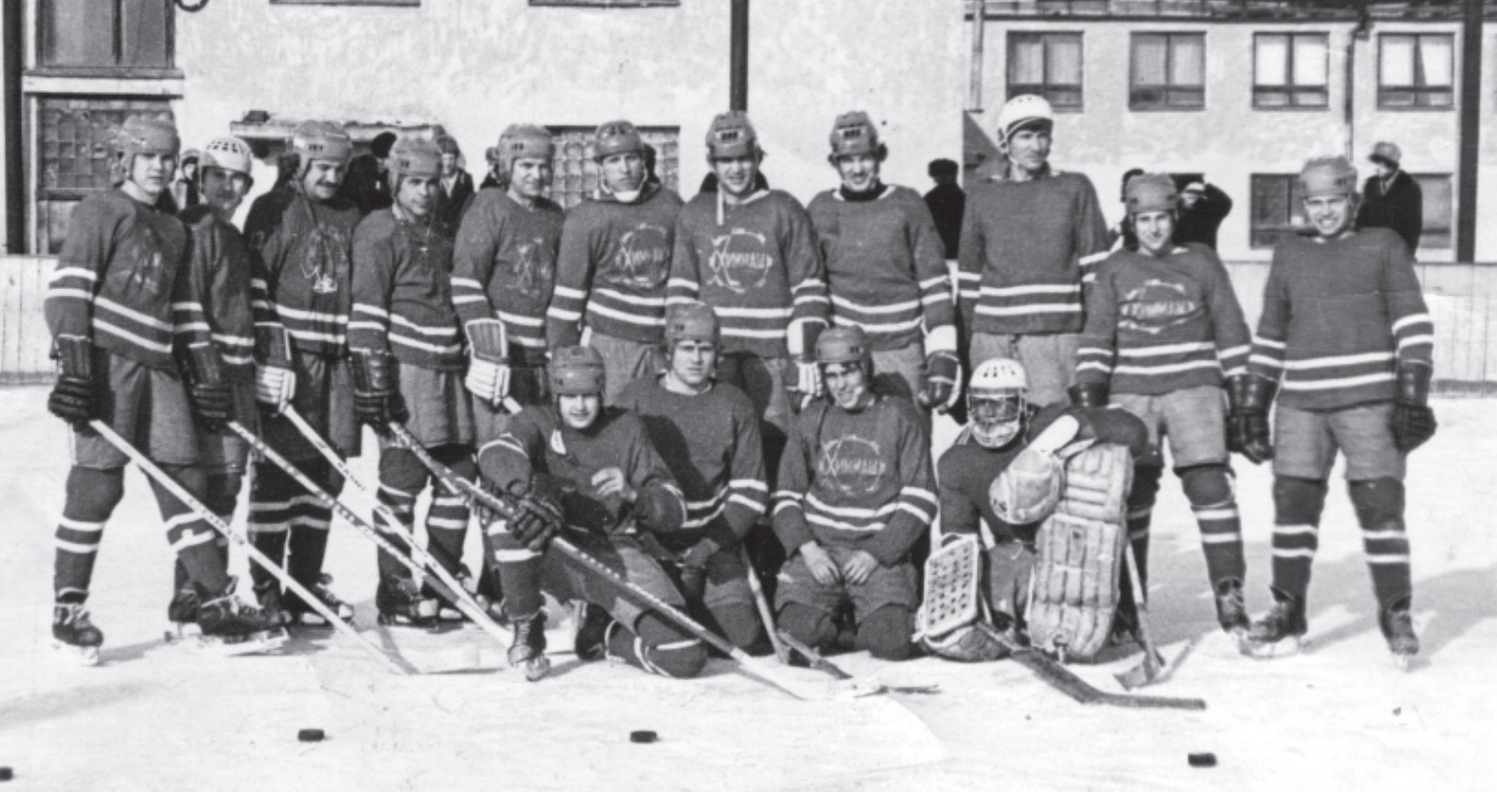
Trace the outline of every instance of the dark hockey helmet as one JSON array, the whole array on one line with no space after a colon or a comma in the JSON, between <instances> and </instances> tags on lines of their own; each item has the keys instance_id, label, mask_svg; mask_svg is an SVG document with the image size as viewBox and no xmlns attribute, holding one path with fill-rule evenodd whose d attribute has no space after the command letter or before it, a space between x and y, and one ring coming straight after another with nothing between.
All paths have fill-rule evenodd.
<instances>
[{"instance_id":1,"label":"dark hockey helmet","mask_svg":"<svg viewBox=\"0 0 1497 792\"><path fill-rule=\"evenodd\" d=\"M887 155L887 149L880 141L876 127L867 113L862 111L852 111L838 116L834 122L834 126L830 136L831 151L830 158L834 163L839 157L863 154L872 154L882 161Z\"/></svg>"},{"instance_id":2,"label":"dark hockey helmet","mask_svg":"<svg viewBox=\"0 0 1497 792\"><path fill-rule=\"evenodd\" d=\"M1356 195L1358 191L1356 168L1343 156L1313 158L1306 162L1299 176L1300 182L1305 198L1332 195Z\"/></svg>"},{"instance_id":3,"label":"dark hockey helmet","mask_svg":"<svg viewBox=\"0 0 1497 792\"><path fill-rule=\"evenodd\" d=\"M347 164L352 154L353 148L352 140L344 128L334 122L313 120L302 122L293 130L291 142L291 151L298 156L297 178L305 176L313 160L323 160Z\"/></svg>"},{"instance_id":4,"label":"dark hockey helmet","mask_svg":"<svg viewBox=\"0 0 1497 792\"><path fill-rule=\"evenodd\" d=\"M627 120L618 120L603 123L595 130L594 159L600 161L615 154L632 152L644 157L644 146L642 138L635 126Z\"/></svg>"},{"instance_id":5,"label":"dark hockey helmet","mask_svg":"<svg viewBox=\"0 0 1497 792\"><path fill-rule=\"evenodd\" d=\"M1166 174L1146 173L1135 176L1128 181L1124 190L1124 199L1127 213L1131 215L1146 212L1173 211L1177 209L1178 195L1174 180Z\"/></svg>"},{"instance_id":6,"label":"dark hockey helmet","mask_svg":"<svg viewBox=\"0 0 1497 792\"><path fill-rule=\"evenodd\" d=\"M716 115L707 131L706 142L709 159L760 155L762 152L758 144L756 131L744 112L735 110Z\"/></svg>"},{"instance_id":7,"label":"dark hockey helmet","mask_svg":"<svg viewBox=\"0 0 1497 792\"><path fill-rule=\"evenodd\" d=\"M673 304L667 309L666 322L664 332L667 352L673 348L675 343L682 340L693 340L717 344L719 340L720 323L712 307L699 301Z\"/></svg>"},{"instance_id":8,"label":"dark hockey helmet","mask_svg":"<svg viewBox=\"0 0 1497 792\"><path fill-rule=\"evenodd\" d=\"M177 156L180 150L180 139L175 125L170 119L136 114L128 116L118 129L114 138L114 153L119 160L123 177L128 178L133 168L134 155L145 153Z\"/></svg>"},{"instance_id":9,"label":"dark hockey helmet","mask_svg":"<svg viewBox=\"0 0 1497 792\"><path fill-rule=\"evenodd\" d=\"M392 147L387 160L389 187L392 195L398 194L402 180L407 177L416 176L435 178L440 177L442 152L437 143L429 140L413 138L400 138Z\"/></svg>"},{"instance_id":10,"label":"dark hockey helmet","mask_svg":"<svg viewBox=\"0 0 1497 792\"><path fill-rule=\"evenodd\" d=\"M834 326L822 332L816 341L815 352L816 363L820 366L836 363L858 363L862 365L865 375L872 376L872 357L866 334L859 325Z\"/></svg>"},{"instance_id":11,"label":"dark hockey helmet","mask_svg":"<svg viewBox=\"0 0 1497 792\"><path fill-rule=\"evenodd\" d=\"M605 369L603 360L599 352L591 347L583 346L574 346L556 349L547 368L551 392L556 396L602 394L605 388Z\"/></svg>"},{"instance_id":12,"label":"dark hockey helmet","mask_svg":"<svg viewBox=\"0 0 1497 792\"><path fill-rule=\"evenodd\" d=\"M493 150L502 168L506 173L511 170L514 162L519 159L539 159L551 161L555 154L555 142L550 132L543 127L530 124L512 124L504 129L499 138L498 146Z\"/></svg>"}]
</instances>

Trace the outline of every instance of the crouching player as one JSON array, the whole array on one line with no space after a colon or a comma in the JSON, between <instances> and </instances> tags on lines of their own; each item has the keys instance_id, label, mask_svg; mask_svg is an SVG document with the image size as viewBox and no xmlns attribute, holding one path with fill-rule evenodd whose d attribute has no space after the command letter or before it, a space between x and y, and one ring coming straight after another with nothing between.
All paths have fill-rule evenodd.
<instances>
[{"instance_id":1,"label":"crouching player","mask_svg":"<svg viewBox=\"0 0 1497 792\"><path fill-rule=\"evenodd\" d=\"M756 612L740 542L766 509L768 500L757 408L742 390L714 379L720 329L713 308L701 302L677 303L668 309L665 329L667 370L661 377L637 379L621 393L619 405L640 415L652 442L684 492L687 514L681 530L659 536L667 570L673 572L693 611L710 627L741 649L760 651L766 637Z\"/></svg>"},{"instance_id":2,"label":"crouching player","mask_svg":"<svg viewBox=\"0 0 1497 792\"><path fill-rule=\"evenodd\" d=\"M995 628L1025 641L1027 605L1036 555L1035 539L1045 514L1023 521L1009 521L995 511L990 492L994 483L1034 441L1062 416L1073 416L1078 426L1073 439L1125 444L1136 459L1147 447L1147 432L1139 418L1120 410L1088 410L1057 403L1040 408L1028 402L1028 378L1020 362L1003 356L978 363L969 382L967 400L969 423L938 462L939 497L942 536L977 535L986 549L979 594L985 601ZM1007 651L984 632L966 626L939 636L926 635L922 642L936 654L955 660L976 661L1000 659Z\"/></svg>"},{"instance_id":3,"label":"crouching player","mask_svg":"<svg viewBox=\"0 0 1497 792\"><path fill-rule=\"evenodd\" d=\"M704 666L708 655L700 640L655 613L645 611L619 592L615 585L558 552L545 550L549 537L565 522L568 540L636 585L673 606L684 606L684 600L662 567L643 550L641 535L664 536L681 529L686 513L683 497L668 469L652 446L642 422L631 412L602 406L605 382L603 357L591 347L557 348L548 369L552 404L527 407L513 417L506 432L480 449L477 461L487 487L515 500L517 512L501 531L489 531L504 596L503 608L515 627L515 640L508 657L513 665L526 665L528 678L537 679L546 672L542 586L559 599L585 601L606 610L612 621L582 623L575 649L580 659L616 658L652 673L681 678L695 677Z\"/></svg>"},{"instance_id":4,"label":"crouching player","mask_svg":"<svg viewBox=\"0 0 1497 792\"><path fill-rule=\"evenodd\" d=\"M817 649L832 649L836 641L838 609L851 603L857 646L882 659L901 660L910 657L914 610L917 604L916 571L909 554L917 539L927 531L936 510L925 421L907 398L872 391L872 355L865 331L854 325L827 329L816 342L816 357L828 395L797 415L779 470L772 522L789 558L779 574L776 601L779 626L800 641Z\"/></svg>"}]
</instances>

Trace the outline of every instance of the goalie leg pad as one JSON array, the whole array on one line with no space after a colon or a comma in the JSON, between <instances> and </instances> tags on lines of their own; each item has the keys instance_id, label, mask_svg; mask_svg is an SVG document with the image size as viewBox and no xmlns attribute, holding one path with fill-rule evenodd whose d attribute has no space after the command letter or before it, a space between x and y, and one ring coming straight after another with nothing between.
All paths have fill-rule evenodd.
<instances>
[{"instance_id":1,"label":"goalie leg pad","mask_svg":"<svg viewBox=\"0 0 1497 792\"><path fill-rule=\"evenodd\" d=\"M1034 569L1033 597L1027 618L1031 643L1047 653L1063 654L1069 659L1088 660L1105 645L1119 600L1127 494L1131 485L1133 468L1128 448L1122 445L1106 444L1093 447L1070 459L1066 486L1057 512L1041 526L1036 542L1038 556Z\"/></svg>"},{"instance_id":2,"label":"goalie leg pad","mask_svg":"<svg viewBox=\"0 0 1497 792\"><path fill-rule=\"evenodd\" d=\"M961 662L987 662L1001 659L1009 654L1007 649L986 633L969 625L937 638L928 636L922 639L922 644L932 653L944 658Z\"/></svg>"}]
</instances>

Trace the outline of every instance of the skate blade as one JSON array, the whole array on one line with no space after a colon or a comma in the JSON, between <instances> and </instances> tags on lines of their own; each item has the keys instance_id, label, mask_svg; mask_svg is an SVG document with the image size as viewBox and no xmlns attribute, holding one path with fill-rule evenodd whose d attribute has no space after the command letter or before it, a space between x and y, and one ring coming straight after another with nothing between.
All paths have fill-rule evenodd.
<instances>
[{"instance_id":1,"label":"skate blade","mask_svg":"<svg viewBox=\"0 0 1497 792\"><path fill-rule=\"evenodd\" d=\"M54 641L54 651L68 663L82 667L91 667L96 666L100 663L99 647L83 647L75 646L58 641Z\"/></svg>"},{"instance_id":2,"label":"skate blade","mask_svg":"<svg viewBox=\"0 0 1497 792\"><path fill-rule=\"evenodd\" d=\"M1393 653L1392 658L1395 668L1406 673L1410 670L1411 665L1414 655L1402 653Z\"/></svg>"},{"instance_id":3,"label":"skate blade","mask_svg":"<svg viewBox=\"0 0 1497 792\"><path fill-rule=\"evenodd\" d=\"M1290 636L1275 642L1260 642L1247 639L1244 654L1259 659L1272 659L1293 656L1301 653L1305 643L1300 636Z\"/></svg>"},{"instance_id":4,"label":"skate blade","mask_svg":"<svg viewBox=\"0 0 1497 792\"><path fill-rule=\"evenodd\" d=\"M200 639L202 635L200 626L194 622L172 622L164 632L163 636L166 643L171 644Z\"/></svg>"},{"instance_id":5,"label":"skate blade","mask_svg":"<svg viewBox=\"0 0 1497 792\"><path fill-rule=\"evenodd\" d=\"M201 636L197 642L198 649L205 654L221 657L228 657L275 652L285 645L289 638L283 629L259 632L232 639L215 636Z\"/></svg>"}]
</instances>

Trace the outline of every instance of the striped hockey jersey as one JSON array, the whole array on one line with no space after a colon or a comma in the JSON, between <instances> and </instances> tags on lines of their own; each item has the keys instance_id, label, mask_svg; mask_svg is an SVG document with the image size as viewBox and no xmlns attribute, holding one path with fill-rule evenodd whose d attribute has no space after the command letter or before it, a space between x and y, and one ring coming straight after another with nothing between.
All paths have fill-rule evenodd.
<instances>
[{"instance_id":1,"label":"striped hockey jersey","mask_svg":"<svg viewBox=\"0 0 1497 792\"><path fill-rule=\"evenodd\" d=\"M1281 383L1280 404L1306 410L1326 410L1396 398L1396 370L1399 365L1432 365L1433 328L1408 251L1401 238L1388 229L1375 228L1348 233L1337 239L1292 238L1276 246L1264 294L1264 305L1249 364L1250 373Z\"/></svg>"},{"instance_id":2,"label":"striped hockey jersey","mask_svg":"<svg viewBox=\"0 0 1497 792\"><path fill-rule=\"evenodd\" d=\"M823 265L807 211L786 191L758 191L741 204L722 204L723 222L718 222L719 194L702 192L686 204L678 219L667 298L669 303L699 300L713 306L721 324L722 346L725 351L748 351L767 358L787 357L786 330L791 321L808 318L825 324L829 314Z\"/></svg>"},{"instance_id":3,"label":"striped hockey jersey","mask_svg":"<svg viewBox=\"0 0 1497 792\"><path fill-rule=\"evenodd\" d=\"M623 204L609 197L586 201L571 210L563 226L554 292L547 313L547 341L551 347L578 345L583 325L611 337L646 343L660 343L663 339L666 286L674 244L675 225L683 202L674 192L649 184L633 203Z\"/></svg>"},{"instance_id":4,"label":"striped hockey jersey","mask_svg":"<svg viewBox=\"0 0 1497 792\"><path fill-rule=\"evenodd\" d=\"M251 371L255 362L255 326L280 326L266 295L264 276L252 272L252 261L243 237L233 225L218 218L205 203L182 211L180 218L187 226L190 237L190 254L188 270L192 299L175 305L180 319L193 325L195 330L209 333L227 368Z\"/></svg>"},{"instance_id":5,"label":"striped hockey jersey","mask_svg":"<svg viewBox=\"0 0 1497 792\"><path fill-rule=\"evenodd\" d=\"M1175 247L1159 256L1119 249L1099 265L1086 302L1086 324L1077 357L1076 383L1110 382L1110 392L1156 395L1198 386L1221 386L1225 378L1246 374L1251 337L1226 269L1214 252L1204 245L1196 243Z\"/></svg>"},{"instance_id":6,"label":"striped hockey jersey","mask_svg":"<svg viewBox=\"0 0 1497 792\"><path fill-rule=\"evenodd\" d=\"M407 220L396 216L397 205L371 213L358 227L354 236L353 308L349 328L349 348L356 350L388 350L400 362L441 371L461 371L465 364L457 314L453 307L451 280L452 243L434 223Z\"/></svg>"},{"instance_id":7,"label":"striped hockey jersey","mask_svg":"<svg viewBox=\"0 0 1497 792\"><path fill-rule=\"evenodd\" d=\"M565 214L558 205L541 197L534 208L524 207L502 190L489 189L478 192L464 216L455 243L452 283L454 305L462 322L495 317L505 324L511 360L526 365L543 365L546 349L546 316L556 278L556 261Z\"/></svg>"},{"instance_id":8,"label":"striped hockey jersey","mask_svg":"<svg viewBox=\"0 0 1497 792\"><path fill-rule=\"evenodd\" d=\"M274 190L254 200L244 228L257 271L265 274L267 296L297 349L312 354L338 356L345 352L351 304L353 232L361 217L358 208L337 198L327 202L312 201L291 188Z\"/></svg>"},{"instance_id":9,"label":"striped hockey jersey","mask_svg":"<svg viewBox=\"0 0 1497 792\"><path fill-rule=\"evenodd\" d=\"M1084 329L1082 282L1091 280L1091 268L1108 255L1108 232L1091 180L1082 174L1048 170L1038 178L1027 181L989 180L977 183L969 191L964 212L959 254L959 295L963 321L967 334L1076 333Z\"/></svg>"},{"instance_id":10,"label":"striped hockey jersey","mask_svg":"<svg viewBox=\"0 0 1497 792\"><path fill-rule=\"evenodd\" d=\"M680 534L672 534L668 549L683 551L705 535L721 548L737 544L766 510L769 497L762 448L760 423L753 404L743 390L718 382L705 393L690 395L668 391L656 377L636 379L621 394L617 405L637 413L644 424L652 443L677 481L685 497L686 515Z\"/></svg>"},{"instance_id":11,"label":"striped hockey jersey","mask_svg":"<svg viewBox=\"0 0 1497 792\"><path fill-rule=\"evenodd\" d=\"M193 323L189 311L176 312L173 307L193 300L187 272L188 237L179 219L136 201L118 189L89 195L74 208L44 304L44 315L52 337L67 336L88 338L98 347L156 369L173 369L173 338L189 344L209 341L209 335L202 323Z\"/></svg>"},{"instance_id":12,"label":"striped hockey jersey","mask_svg":"<svg viewBox=\"0 0 1497 792\"><path fill-rule=\"evenodd\" d=\"M798 414L781 460L773 501L773 528L791 556L807 541L865 550L887 566L902 560L936 515L937 501L933 487L929 440L923 423L912 404L901 396L879 394L870 406L852 413L821 399Z\"/></svg>"},{"instance_id":13,"label":"striped hockey jersey","mask_svg":"<svg viewBox=\"0 0 1497 792\"><path fill-rule=\"evenodd\" d=\"M680 530L686 514L682 492L650 442L643 424L636 414L607 406L587 432L568 427L553 405L526 407L512 418L505 433L480 448L477 461L484 479L498 491L512 492L527 485L534 472L549 476L564 493L562 500L566 525L598 534L630 533L640 529L664 535ZM619 468L638 495L632 505L616 494L600 496L592 482L598 471L613 467Z\"/></svg>"}]
</instances>

